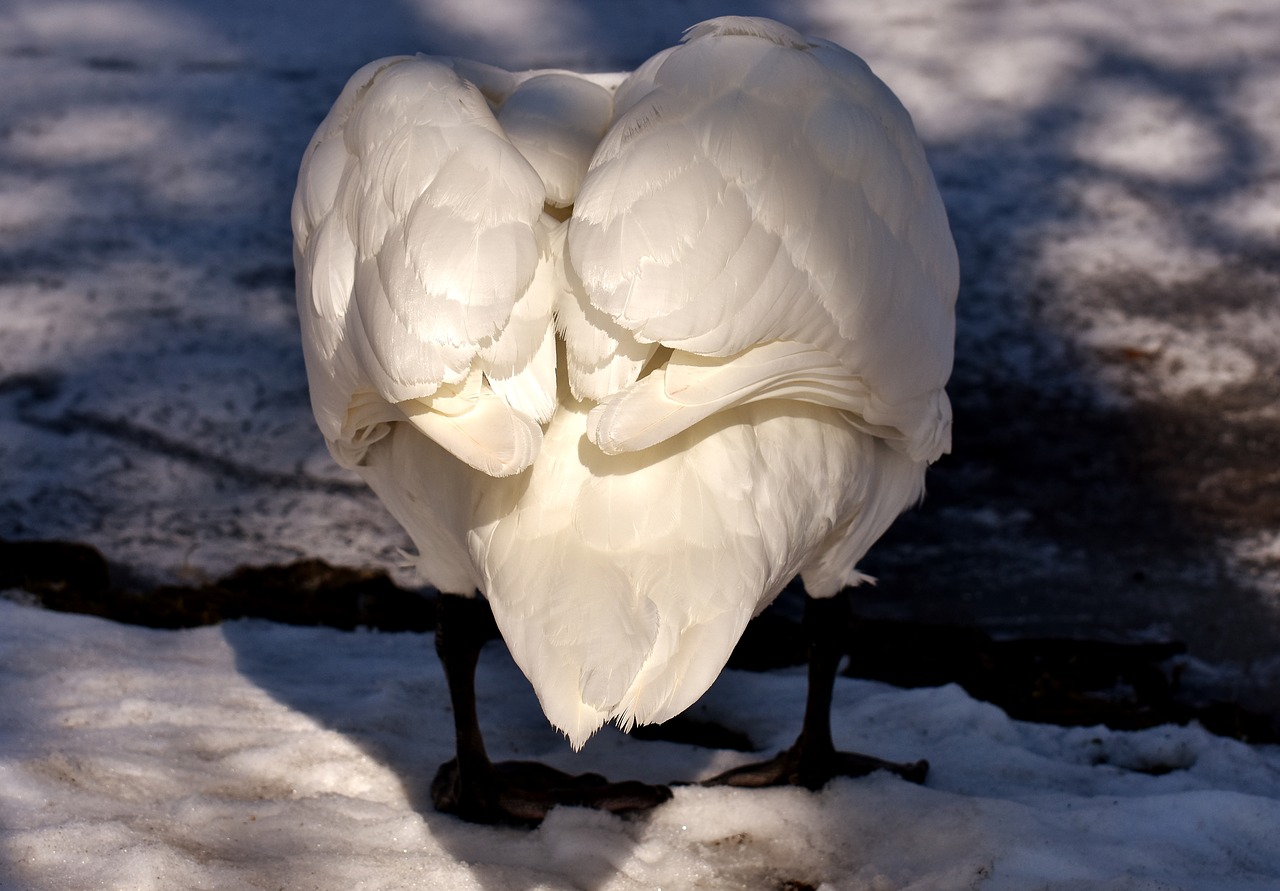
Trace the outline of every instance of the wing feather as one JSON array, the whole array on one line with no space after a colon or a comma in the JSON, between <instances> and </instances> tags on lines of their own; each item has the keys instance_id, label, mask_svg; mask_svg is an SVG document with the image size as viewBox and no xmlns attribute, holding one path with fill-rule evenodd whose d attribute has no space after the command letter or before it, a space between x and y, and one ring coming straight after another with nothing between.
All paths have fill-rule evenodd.
<instances>
[{"instance_id":1,"label":"wing feather","mask_svg":"<svg viewBox=\"0 0 1280 891\"><path fill-rule=\"evenodd\" d=\"M951 370L958 264L941 200L907 112L861 60L833 44L808 40L776 22L729 17L692 28L685 44L644 65L619 91L620 116L598 150L578 197L568 235L568 255L592 307L641 340L743 367L723 378L759 398L775 398L784 382L791 398L807 398L794 368L757 360L756 347L776 342L794 343L828 357L811 364L824 372L811 389L815 401L847 410L861 427L877 430L916 460L933 460L949 446L950 411L944 387ZM644 428L674 434L678 418L692 422L705 413L686 410L664 415L660 385L634 381L625 386L645 387L646 398L628 398L625 387L594 415L594 440L625 451L651 439L622 432ZM830 364L843 370L844 387L825 371ZM780 379L743 380L749 374L783 375ZM663 420L628 415L655 410Z\"/></svg>"},{"instance_id":2,"label":"wing feather","mask_svg":"<svg viewBox=\"0 0 1280 891\"><path fill-rule=\"evenodd\" d=\"M459 77L447 61L400 57L369 64L352 78L319 130L303 160L293 211L299 306L315 414L336 455L349 464L360 463L364 444L379 438L366 425L408 420L468 464L496 476L519 472L535 458L541 438L540 424L554 409L553 299L545 287L533 287L545 257L536 234L546 197L543 180L503 132L480 89ZM374 396L398 411L371 411L368 404ZM491 372L502 384L494 391L482 376ZM487 87L497 90L498 78L485 69Z\"/></svg>"},{"instance_id":3,"label":"wing feather","mask_svg":"<svg viewBox=\"0 0 1280 891\"><path fill-rule=\"evenodd\" d=\"M793 342L771 342L751 349L727 362L688 353L677 353L661 368L592 410L588 423L597 445L608 455L648 448L667 439L718 412L764 399L792 399L841 409L848 404L850 392L860 386L830 354Z\"/></svg>"}]
</instances>

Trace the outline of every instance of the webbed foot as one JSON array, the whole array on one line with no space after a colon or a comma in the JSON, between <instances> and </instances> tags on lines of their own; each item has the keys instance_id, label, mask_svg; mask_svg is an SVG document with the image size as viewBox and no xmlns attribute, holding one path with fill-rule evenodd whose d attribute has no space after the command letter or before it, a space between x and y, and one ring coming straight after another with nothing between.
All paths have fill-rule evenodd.
<instances>
[{"instance_id":1,"label":"webbed foot","mask_svg":"<svg viewBox=\"0 0 1280 891\"><path fill-rule=\"evenodd\" d=\"M926 760L905 763L893 762L862 754L832 750L815 753L807 752L800 742L769 760L745 765L731 769L702 782L704 786L724 785L753 788L784 785L796 785L817 791L837 776L856 777L865 776L879 770L888 771L914 783L923 784L930 766Z\"/></svg>"},{"instance_id":2,"label":"webbed foot","mask_svg":"<svg viewBox=\"0 0 1280 891\"><path fill-rule=\"evenodd\" d=\"M533 826L538 825L555 805L562 805L595 808L619 814L639 812L658 806L672 797L671 789L664 785L652 785L636 781L612 782L597 774L572 775L536 762L518 761L501 762L490 765L488 770L464 780L454 758L440 767L432 784L432 799L437 810L455 815L470 822Z\"/></svg>"}]
</instances>

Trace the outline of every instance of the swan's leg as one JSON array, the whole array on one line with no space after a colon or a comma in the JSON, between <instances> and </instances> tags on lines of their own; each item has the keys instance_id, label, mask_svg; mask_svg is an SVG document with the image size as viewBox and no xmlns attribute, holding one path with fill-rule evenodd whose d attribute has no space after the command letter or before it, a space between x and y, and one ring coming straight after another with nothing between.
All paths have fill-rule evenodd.
<instances>
[{"instance_id":1,"label":"swan's leg","mask_svg":"<svg viewBox=\"0 0 1280 891\"><path fill-rule=\"evenodd\" d=\"M432 800L438 810L457 814L465 819L477 819L496 808L496 790L492 781L493 767L487 756L476 710L475 674L481 649L488 636L484 605L476 600L441 594L437 602L436 652L442 663L449 689L455 725L456 756L439 769L432 783Z\"/></svg>"},{"instance_id":2,"label":"swan's leg","mask_svg":"<svg viewBox=\"0 0 1280 891\"><path fill-rule=\"evenodd\" d=\"M896 763L857 753L836 751L831 732L830 713L835 677L844 652L844 636L848 623L848 598L844 591L831 598L806 598L803 624L809 648L808 694L801 732L793 746L768 761L736 768L704 781L703 785L728 785L754 787L797 784L816 791L836 776L863 776L883 769L916 783L922 783L928 770L928 762Z\"/></svg>"},{"instance_id":3,"label":"swan's leg","mask_svg":"<svg viewBox=\"0 0 1280 891\"><path fill-rule=\"evenodd\" d=\"M476 710L475 675L479 655L492 627L487 606L482 599L442 595L438 601L436 646L449 686L456 731L456 757L440 767L432 784L432 799L437 809L473 822L537 825L556 804L591 807L619 813L649 809L671 798L669 787L633 782L611 783L598 774L571 775L535 762L490 762L486 752Z\"/></svg>"}]
</instances>

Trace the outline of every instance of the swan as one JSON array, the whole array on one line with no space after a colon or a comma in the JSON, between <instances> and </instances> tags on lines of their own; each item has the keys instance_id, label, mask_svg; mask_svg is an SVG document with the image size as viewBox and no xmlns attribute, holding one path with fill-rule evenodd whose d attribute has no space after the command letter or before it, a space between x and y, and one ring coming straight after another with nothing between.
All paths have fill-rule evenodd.
<instances>
[{"instance_id":1,"label":"swan","mask_svg":"<svg viewBox=\"0 0 1280 891\"><path fill-rule=\"evenodd\" d=\"M441 592L436 644L450 685L458 753L435 777L435 807L470 820L535 823L559 802L623 811L655 806L671 796L668 787L565 774L532 763L490 763L476 716L474 673L484 635L484 603L549 720L576 750L607 721L625 728L670 719L695 702L718 676L748 621L798 575L806 591L806 626L812 633L809 701L798 743L776 758L711 780L738 785L802 784L817 789L833 776L885 769L922 781L927 763L897 764L834 750L828 718L845 590L867 580L856 564L899 514L922 498L926 468L950 447L951 410L945 388L952 366L958 263L943 205L909 114L861 59L839 46L762 18L723 17L700 23L631 73L518 72L452 57L402 56L371 62L353 75L304 152L292 209L298 308L313 414L335 460L364 479L411 537L422 577Z\"/></svg>"}]
</instances>

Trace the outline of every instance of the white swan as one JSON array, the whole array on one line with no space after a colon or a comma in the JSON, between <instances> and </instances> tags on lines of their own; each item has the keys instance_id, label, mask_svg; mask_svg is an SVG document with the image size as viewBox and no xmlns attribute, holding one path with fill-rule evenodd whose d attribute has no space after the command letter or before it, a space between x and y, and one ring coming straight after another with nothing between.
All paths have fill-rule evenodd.
<instances>
[{"instance_id":1,"label":"white swan","mask_svg":"<svg viewBox=\"0 0 1280 891\"><path fill-rule=\"evenodd\" d=\"M314 414L335 458L364 478L413 538L424 578L447 595L485 594L503 637L550 719L578 748L606 721L629 726L668 719L693 703L718 675L748 621L799 573L811 599L828 599L863 580L855 565L900 512L921 498L926 466L949 448L951 416L944 388L952 365L957 259L941 201L906 110L856 55L768 20L728 16L702 23L629 75L582 75L559 70L516 73L453 58L399 57L374 62L354 74L305 152L293 207L298 301ZM476 636L443 627L439 635L459 711L459 761L437 785L437 803L475 819L537 818L549 804L477 803L476 798L520 797L492 775L468 701ZM615 797L566 793L556 797L624 810Z\"/></svg>"}]
</instances>

